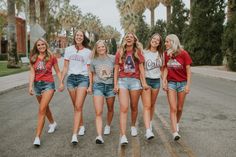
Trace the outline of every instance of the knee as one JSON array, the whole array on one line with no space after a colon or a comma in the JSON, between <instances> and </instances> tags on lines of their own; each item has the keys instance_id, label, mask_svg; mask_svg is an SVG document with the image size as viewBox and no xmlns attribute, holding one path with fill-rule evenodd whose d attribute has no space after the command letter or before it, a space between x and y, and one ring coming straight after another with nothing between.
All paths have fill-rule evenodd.
<instances>
[{"instance_id":1,"label":"knee","mask_svg":"<svg viewBox=\"0 0 236 157\"><path fill-rule=\"evenodd\" d=\"M82 112L82 106L80 105L76 105L74 109L76 112Z\"/></svg>"},{"instance_id":2,"label":"knee","mask_svg":"<svg viewBox=\"0 0 236 157\"><path fill-rule=\"evenodd\" d=\"M171 107L170 110L171 113L177 113L177 108L173 107Z\"/></svg>"},{"instance_id":3,"label":"knee","mask_svg":"<svg viewBox=\"0 0 236 157\"><path fill-rule=\"evenodd\" d=\"M45 115L47 110L48 109L44 107L40 107L42 108L39 108L39 115Z\"/></svg>"},{"instance_id":4,"label":"knee","mask_svg":"<svg viewBox=\"0 0 236 157\"><path fill-rule=\"evenodd\" d=\"M178 107L177 112L182 112L183 108L182 107Z\"/></svg>"},{"instance_id":5,"label":"knee","mask_svg":"<svg viewBox=\"0 0 236 157\"><path fill-rule=\"evenodd\" d=\"M144 104L144 110L149 110L147 111L151 110L151 105Z\"/></svg>"},{"instance_id":6,"label":"knee","mask_svg":"<svg viewBox=\"0 0 236 157\"><path fill-rule=\"evenodd\" d=\"M102 111L96 111L96 117L98 117L102 116Z\"/></svg>"},{"instance_id":7,"label":"knee","mask_svg":"<svg viewBox=\"0 0 236 157\"><path fill-rule=\"evenodd\" d=\"M134 112L138 112L138 106L133 106L135 105L131 106L131 111Z\"/></svg>"},{"instance_id":8,"label":"knee","mask_svg":"<svg viewBox=\"0 0 236 157\"><path fill-rule=\"evenodd\" d=\"M112 112L114 112L114 108L112 107L108 107L108 112L114 113Z\"/></svg>"},{"instance_id":9,"label":"knee","mask_svg":"<svg viewBox=\"0 0 236 157\"><path fill-rule=\"evenodd\" d=\"M129 112L128 111L128 107L120 107L120 112L125 113Z\"/></svg>"}]
</instances>

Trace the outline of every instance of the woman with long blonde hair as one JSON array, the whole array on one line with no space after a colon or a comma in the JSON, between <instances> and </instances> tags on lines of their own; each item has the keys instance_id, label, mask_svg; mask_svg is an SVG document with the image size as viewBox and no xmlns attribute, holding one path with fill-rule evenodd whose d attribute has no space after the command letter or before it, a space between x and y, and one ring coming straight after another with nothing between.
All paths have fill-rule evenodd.
<instances>
[{"instance_id":1,"label":"woman with long blonde hair","mask_svg":"<svg viewBox=\"0 0 236 157\"><path fill-rule=\"evenodd\" d=\"M118 93L119 98L120 110L120 144L122 145L129 144L126 135L126 129L128 109L129 103L131 108L131 136L137 136L138 132L137 133L136 123L138 112L138 103L141 92L142 85L144 89L148 88L145 79L143 62L144 64L144 58L142 54L142 45L138 41L138 39L134 33L128 32L124 37L121 45L119 49L116 54L115 62L114 81L114 91Z\"/></svg>"},{"instance_id":2,"label":"woman with long blonde hair","mask_svg":"<svg viewBox=\"0 0 236 157\"><path fill-rule=\"evenodd\" d=\"M58 66L57 59L50 51L47 43L43 38L39 38L35 43L30 55L30 69L29 90L29 94L32 95L36 95L37 100L39 104L38 121L36 135L35 139L33 144L36 146L40 146L40 136L41 136L45 121L46 116L50 123L48 133L53 133L57 127L57 123L55 122L50 109L49 104L54 94L55 90L55 86L54 79L52 73L52 68L54 68L59 79L59 82L61 82L61 74ZM59 92L63 90L63 84L60 84L59 88ZM34 87L34 92L33 90Z\"/></svg>"}]
</instances>

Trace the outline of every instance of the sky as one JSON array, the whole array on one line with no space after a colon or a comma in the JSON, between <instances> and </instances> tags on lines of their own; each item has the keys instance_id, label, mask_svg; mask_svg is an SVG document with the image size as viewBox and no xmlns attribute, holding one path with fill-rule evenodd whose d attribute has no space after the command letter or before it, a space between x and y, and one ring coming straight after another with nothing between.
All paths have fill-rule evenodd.
<instances>
[{"instance_id":1,"label":"sky","mask_svg":"<svg viewBox=\"0 0 236 157\"><path fill-rule=\"evenodd\" d=\"M95 15L99 17L101 21L104 26L109 25L110 25L116 28L117 30L118 31L122 33L123 31L121 26L120 25L120 16L119 11L116 7L116 3L115 0L71 0L70 4L78 5L78 6L82 12L83 15L90 12ZM166 20L166 11L165 7L161 4L155 9L155 21L158 19L162 19ZM147 10L143 13L146 17L146 21L149 25L150 23L150 12L151 11ZM190 4L189 0L183 0L183 1L189 9Z\"/></svg>"}]
</instances>

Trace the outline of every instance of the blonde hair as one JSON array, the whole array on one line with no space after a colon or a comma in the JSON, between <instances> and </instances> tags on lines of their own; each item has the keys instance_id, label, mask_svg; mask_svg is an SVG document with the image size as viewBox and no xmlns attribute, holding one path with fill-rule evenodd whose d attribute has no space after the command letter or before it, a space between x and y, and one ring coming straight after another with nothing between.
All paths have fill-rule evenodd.
<instances>
[{"instance_id":1,"label":"blonde hair","mask_svg":"<svg viewBox=\"0 0 236 157\"><path fill-rule=\"evenodd\" d=\"M126 38L130 33L134 38L134 42L133 47L134 53L132 54L135 61L140 60L139 55L138 57L138 52L139 50L142 54L142 45L138 40L137 36L133 33L131 32L127 32L129 33L126 33L122 40L122 42L118 51L120 53L119 62L120 63L122 63L122 59L123 61L126 57L127 50L126 48L127 44L125 38L126 40Z\"/></svg>"},{"instance_id":2,"label":"blonde hair","mask_svg":"<svg viewBox=\"0 0 236 157\"><path fill-rule=\"evenodd\" d=\"M174 34L170 34L165 38L168 39L169 39L171 44L171 46L170 50L167 50L167 52L170 51L172 51L173 54L177 54L179 51L183 49L182 45L181 45L178 37Z\"/></svg>"},{"instance_id":3,"label":"blonde hair","mask_svg":"<svg viewBox=\"0 0 236 157\"><path fill-rule=\"evenodd\" d=\"M109 50L107 45L104 40L98 40L95 44L93 49L91 59L94 59L98 57L99 56L97 50L98 44L102 43L102 45L103 43L106 49L106 56L109 52Z\"/></svg>"},{"instance_id":4,"label":"blonde hair","mask_svg":"<svg viewBox=\"0 0 236 157\"><path fill-rule=\"evenodd\" d=\"M49 46L46 40L42 38L39 38L35 43L32 50L31 49L30 58L30 63L33 64L35 63L39 55L39 52L37 46L38 41L42 41L45 45L46 47L45 56L43 60L46 62L49 60L52 55L52 53L49 49Z\"/></svg>"}]
</instances>

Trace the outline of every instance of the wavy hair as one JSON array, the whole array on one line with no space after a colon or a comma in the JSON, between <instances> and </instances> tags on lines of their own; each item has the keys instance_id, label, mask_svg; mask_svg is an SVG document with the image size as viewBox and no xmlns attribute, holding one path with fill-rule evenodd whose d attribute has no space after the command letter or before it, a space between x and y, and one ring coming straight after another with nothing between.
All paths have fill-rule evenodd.
<instances>
[{"instance_id":1,"label":"wavy hair","mask_svg":"<svg viewBox=\"0 0 236 157\"><path fill-rule=\"evenodd\" d=\"M107 45L104 40L98 40L95 44L93 49L91 59L94 59L98 57L99 55L97 50L98 44L102 43L102 45L103 43L106 49L106 56L109 52L109 50Z\"/></svg>"},{"instance_id":2,"label":"wavy hair","mask_svg":"<svg viewBox=\"0 0 236 157\"><path fill-rule=\"evenodd\" d=\"M167 35L166 39L169 39L171 44L171 48L166 51L169 53L171 53L171 50L175 56L177 54L180 52L181 49L182 51L183 47L180 43L179 38L178 39L177 35L173 34L168 34L170 35Z\"/></svg>"},{"instance_id":3,"label":"wavy hair","mask_svg":"<svg viewBox=\"0 0 236 157\"><path fill-rule=\"evenodd\" d=\"M84 39L82 43L82 45L86 48L91 48L89 44L90 42L89 38L85 35L85 32L81 30L77 30L74 35L73 40L73 44L76 45L77 44L75 39L76 35L78 32L82 32Z\"/></svg>"},{"instance_id":4,"label":"wavy hair","mask_svg":"<svg viewBox=\"0 0 236 157\"><path fill-rule=\"evenodd\" d=\"M43 42L46 46L45 56L43 60L46 62L51 58L52 54L53 53L49 50L49 46L46 40L42 38L39 38L35 43L32 50L31 49L30 56L30 64L33 65L36 61L40 53L38 50L37 45L38 41L39 41Z\"/></svg>"},{"instance_id":5,"label":"wavy hair","mask_svg":"<svg viewBox=\"0 0 236 157\"><path fill-rule=\"evenodd\" d=\"M138 57L138 52L139 50L142 54L142 45L138 40L137 36L133 33L131 32L127 32L129 33L126 33L122 40L122 42L118 51L119 51L120 54L119 63L123 63L121 62L126 58L127 52L127 48L126 50L127 45L126 40L125 40L128 35L131 34L134 38L134 42L133 47L134 53L132 55L134 59L134 61L136 61L140 60L139 55Z\"/></svg>"}]
</instances>

